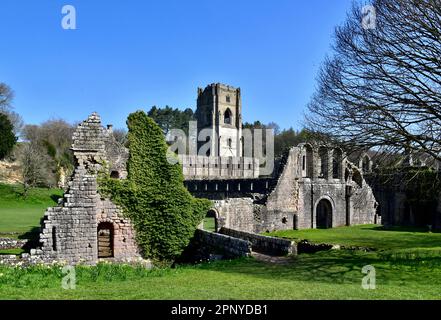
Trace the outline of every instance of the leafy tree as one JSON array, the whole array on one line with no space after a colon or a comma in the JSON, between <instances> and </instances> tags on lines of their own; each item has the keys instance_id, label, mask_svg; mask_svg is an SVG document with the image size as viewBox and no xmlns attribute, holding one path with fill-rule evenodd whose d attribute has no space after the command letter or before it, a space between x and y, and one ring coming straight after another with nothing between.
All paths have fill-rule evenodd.
<instances>
[{"instance_id":1,"label":"leafy tree","mask_svg":"<svg viewBox=\"0 0 441 320\"><path fill-rule=\"evenodd\" d=\"M259 129L274 129L274 157L280 157L288 149L301 143L306 142L313 139L313 136L311 132L305 129L298 132L292 128L286 129L281 130L278 124L272 122L265 124L259 121L255 121L254 123L249 123L247 122L243 124L243 128L252 129L250 130ZM266 137L263 134L264 143Z\"/></svg>"},{"instance_id":2,"label":"leafy tree","mask_svg":"<svg viewBox=\"0 0 441 320\"><path fill-rule=\"evenodd\" d=\"M168 158L167 148L162 129L149 117L142 110L129 115L127 122L128 126L128 142L130 155L127 166L128 174L128 180L115 180L107 177L100 177L100 192L111 197L117 204L121 205L124 211L133 222L137 233L137 241L143 250L143 255L148 258L164 261L172 261L181 254L183 250L188 244L197 226L202 221L211 203L207 200L193 198L183 184L183 174L180 166L177 162L169 163Z\"/></svg>"},{"instance_id":3,"label":"leafy tree","mask_svg":"<svg viewBox=\"0 0 441 320\"><path fill-rule=\"evenodd\" d=\"M285 151L294 146L296 146L301 143L307 142L311 140L311 136L310 132L304 129L298 132L292 128L288 128L290 129L285 129L275 136L274 141L275 156L277 157L282 155Z\"/></svg>"},{"instance_id":4,"label":"leafy tree","mask_svg":"<svg viewBox=\"0 0 441 320\"><path fill-rule=\"evenodd\" d=\"M2 159L11 152L17 140L17 138L14 133L13 130L13 126L7 115L0 113L0 159Z\"/></svg>"},{"instance_id":5,"label":"leafy tree","mask_svg":"<svg viewBox=\"0 0 441 320\"><path fill-rule=\"evenodd\" d=\"M171 129L180 129L188 134L188 125L189 121L195 120L194 113L192 109L188 108L182 111L176 108L174 109L168 106L164 108L159 108L154 106L148 111L148 116L154 120L159 126L163 131L166 136Z\"/></svg>"}]
</instances>

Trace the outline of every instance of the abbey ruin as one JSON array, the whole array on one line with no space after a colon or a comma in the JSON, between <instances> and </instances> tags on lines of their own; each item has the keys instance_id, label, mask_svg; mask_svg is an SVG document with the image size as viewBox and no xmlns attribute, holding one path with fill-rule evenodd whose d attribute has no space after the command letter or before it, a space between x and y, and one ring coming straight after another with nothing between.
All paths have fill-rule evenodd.
<instances>
[{"instance_id":1,"label":"abbey ruin","mask_svg":"<svg viewBox=\"0 0 441 320\"><path fill-rule=\"evenodd\" d=\"M215 217L217 230L223 227L232 229L257 233L261 232L288 229L325 228L357 224L380 223L380 218L376 213L377 204L372 191L363 176L363 170L370 171L372 164L364 153L359 162L362 168L349 161L345 153L341 149L330 146L303 144L292 148L283 158L278 160L271 175L259 176L259 158L244 157L244 138L242 132L242 115L241 90L217 83L198 90L197 109L198 133L208 126L216 139L209 139L211 144L208 153L204 150L196 156L188 156L183 164L183 171L186 178L185 184L188 190L196 196L213 200L213 208L210 214ZM199 148L203 147L203 143L199 143Z\"/></svg>"},{"instance_id":2,"label":"abbey ruin","mask_svg":"<svg viewBox=\"0 0 441 320\"><path fill-rule=\"evenodd\" d=\"M210 148L198 155L179 155L187 189L195 196L212 200L212 209L206 214L215 218L216 230L228 235L220 235L225 243L236 243L237 248L231 248L231 252L241 251L245 255L251 248L247 241L234 238L240 235L259 243L263 241L280 251L295 252L290 242L262 236L255 234L260 232L288 229L329 228L348 225L380 223L380 218L376 213L377 204L371 189L362 174L371 168L369 160L360 162L362 168L349 161L341 149L330 146L304 144L291 148L283 158L277 160L272 174L263 176L260 171L259 158L245 157L242 133L241 96L240 89L218 84L212 84L198 91L197 108L198 132L208 128L218 138L209 140ZM97 175L100 170L107 170L112 178L123 179L127 178L126 164L130 152L113 138L111 125L104 129L98 114L94 113L78 126L73 136L72 149L76 166L65 193L58 206L47 210L43 219L40 237L40 247L31 250L30 254L24 254L23 258L34 261L55 261L62 260L72 264L83 262L93 264L100 259L110 259L120 261L141 260L141 253L136 243L136 234L131 222L111 200L101 196L98 191ZM207 234L202 237L211 241L218 241L216 237ZM205 143L201 143L197 148L204 148Z\"/></svg>"}]
</instances>

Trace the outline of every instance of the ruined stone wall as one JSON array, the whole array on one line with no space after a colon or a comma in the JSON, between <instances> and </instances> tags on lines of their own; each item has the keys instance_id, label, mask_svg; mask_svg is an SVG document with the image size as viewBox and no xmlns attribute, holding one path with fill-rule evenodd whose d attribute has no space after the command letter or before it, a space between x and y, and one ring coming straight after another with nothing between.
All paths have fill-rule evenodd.
<instances>
[{"instance_id":1,"label":"ruined stone wall","mask_svg":"<svg viewBox=\"0 0 441 320\"><path fill-rule=\"evenodd\" d=\"M256 227L256 220L254 216L254 212L255 206L251 198L231 198L224 200L218 200L214 201L214 209L216 210L218 223L218 227L234 228L240 230L254 232Z\"/></svg>"},{"instance_id":2,"label":"ruined stone wall","mask_svg":"<svg viewBox=\"0 0 441 320\"><path fill-rule=\"evenodd\" d=\"M331 223L329 227L335 227L354 224L378 223L375 206L376 202L371 189L364 179L360 170L346 160L343 153L340 149L321 147L316 147L301 145L290 150L278 172L271 178L252 179L206 180L193 180L184 182L186 186L193 195L214 200L214 207L217 213L218 227L225 227L243 231L260 233L267 231L314 228L318 227L318 208L320 203L325 202L330 205Z\"/></svg>"},{"instance_id":3,"label":"ruined stone wall","mask_svg":"<svg viewBox=\"0 0 441 320\"><path fill-rule=\"evenodd\" d=\"M295 255L297 252L297 250L295 242L290 240L272 237L257 234L249 232L240 231L226 228L221 228L219 232L222 234L230 236L236 238L246 240L251 242L253 251L266 254L264 253L275 255L286 255L291 254Z\"/></svg>"},{"instance_id":4,"label":"ruined stone wall","mask_svg":"<svg viewBox=\"0 0 441 320\"><path fill-rule=\"evenodd\" d=\"M111 223L113 226L114 235L113 233L113 257L117 260L129 260L135 257L140 257L138 246L136 242L136 234L130 219L125 218L120 208L108 199L101 198L97 208L96 222L98 226L101 223Z\"/></svg>"},{"instance_id":5,"label":"ruined stone wall","mask_svg":"<svg viewBox=\"0 0 441 320\"><path fill-rule=\"evenodd\" d=\"M218 257L218 258L229 259L242 257L251 255L252 249L252 245L250 241L245 240L218 233L211 232L199 229L196 229L194 236L191 240L189 245L183 253L179 261L182 262L199 262L205 260L212 260L214 255Z\"/></svg>"},{"instance_id":6,"label":"ruined stone wall","mask_svg":"<svg viewBox=\"0 0 441 320\"><path fill-rule=\"evenodd\" d=\"M112 163L107 156L106 146L112 137L101 125L100 117L95 113L78 126L73 136L73 143L72 148L76 164L75 170L68 184L68 189L58 207L49 208L46 212L42 224L43 229L40 236L41 248L31 251L31 255L46 260L64 260L71 264L82 262L92 264L98 262L98 228L100 223L105 222L110 224L112 258L116 259L139 258L139 252L134 240L135 236L130 220L124 218L119 208L107 199L102 199L98 193L97 175L100 171L123 166L121 162ZM115 159L113 154L110 160Z\"/></svg>"},{"instance_id":7,"label":"ruined stone wall","mask_svg":"<svg viewBox=\"0 0 441 320\"><path fill-rule=\"evenodd\" d=\"M266 199L265 207L262 211L261 216L262 216L260 225L257 229L257 232L290 229L294 229L294 217L299 209L299 184L298 182L300 177L299 166L299 148L291 148L287 157L286 162L281 173L278 177L275 177L275 186Z\"/></svg>"},{"instance_id":8,"label":"ruined stone wall","mask_svg":"<svg viewBox=\"0 0 441 320\"><path fill-rule=\"evenodd\" d=\"M357 186L352 188L352 194L350 198L350 209L351 207L350 222L352 224L368 224L381 223L381 221L377 215L377 206L378 204L374 196L374 194L370 186L366 182L361 188Z\"/></svg>"}]
</instances>

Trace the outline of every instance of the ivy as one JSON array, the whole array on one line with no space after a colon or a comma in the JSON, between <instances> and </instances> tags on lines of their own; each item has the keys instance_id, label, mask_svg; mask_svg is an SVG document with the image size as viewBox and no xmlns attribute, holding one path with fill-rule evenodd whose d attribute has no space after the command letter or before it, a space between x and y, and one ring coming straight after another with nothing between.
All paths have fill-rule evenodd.
<instances>
[{"instance_id":1,"label":"ivy","mask_svg":"<svg viewBox=\"0 0 441 320\"><path fill-rule=\"evenodd\" d=\"M172 261L181 254L194 234L196 228L203 218L210 207L210 201L193 197L184 186L181 166L176 162L168 162L167 147L161 128L141 110L129 115L127 122L128 128L128 145L130 154L127 166L128 176L127 180L114 180L107 175L99 177L100 193L110 198L124 209L124 213L132 220L137 234L137 241L143 252L144 257L162 261Z\"/></svg>"}]
</instances>

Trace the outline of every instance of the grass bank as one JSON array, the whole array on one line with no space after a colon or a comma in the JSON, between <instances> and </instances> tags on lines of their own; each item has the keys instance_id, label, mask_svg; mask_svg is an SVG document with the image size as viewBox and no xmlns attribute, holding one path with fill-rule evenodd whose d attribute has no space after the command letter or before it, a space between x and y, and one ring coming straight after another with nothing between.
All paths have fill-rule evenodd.
<instances>
[{"instance_id":1,"label":"grass bank","mask_svg":"<svg viewBox=\"0 0 441 320\"><path fill-rule=\"evenodd\" d=\"M23 196L24 192L22 185L12 185L0 184L0 237L4 236L11 237L25 236L25 234L31 232L40 225L40 220L43 216L46 208L57 204L57 200L63 195L63 191L59 189L32 188L26 198Z\"/></svg>"}]
</instances>

